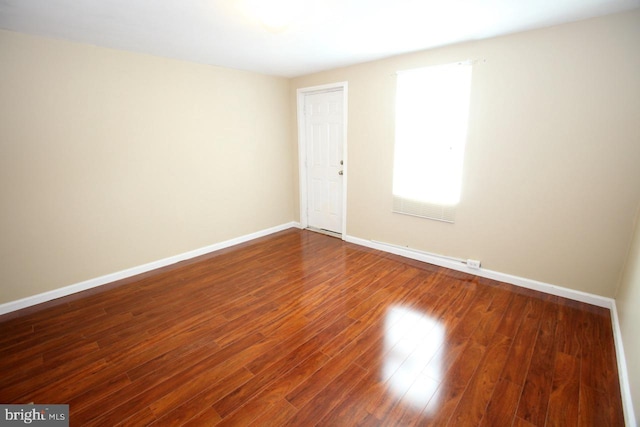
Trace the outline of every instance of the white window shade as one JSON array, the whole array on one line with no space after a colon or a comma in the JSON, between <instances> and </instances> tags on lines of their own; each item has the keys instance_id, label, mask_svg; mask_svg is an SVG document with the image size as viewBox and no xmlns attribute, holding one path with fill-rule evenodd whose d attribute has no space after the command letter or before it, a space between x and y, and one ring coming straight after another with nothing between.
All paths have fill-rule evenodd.
<instances>
[{"instance_id":1,"label":"white window shade","mask_svg":"<svg viewBox=\"0 0 640 427\"><path fill-rule=\"evenodd\" d=\"M440 208L437 206L455 206L460 199L465 142L466 142L471 78L471 63L459 63L399 72L397 78L396 111L396 126L393 189L395 211L432 218L423 212L454 211L449 208ZM402 206L411 207L407 213ZM451 214L445 220L452 221Z\"/></svg>"}]
</instances>

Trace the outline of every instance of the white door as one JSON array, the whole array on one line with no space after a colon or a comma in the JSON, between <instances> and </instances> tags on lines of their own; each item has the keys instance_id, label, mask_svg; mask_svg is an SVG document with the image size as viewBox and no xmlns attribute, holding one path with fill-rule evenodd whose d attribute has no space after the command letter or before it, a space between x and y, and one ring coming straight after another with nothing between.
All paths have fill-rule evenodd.
<instances>
[{"instance_id":1,"label":"white door","mask_svg":"<svg viewBox=\"0 0 640 427\"><path fill-rule=\"evenodd\" d=\"M307 177L307 211L309 227L341 234L343 229L343 181L344 177L343 146L343 91L337 91L306 94L304 104Z\"/></svg>"}]
</instances>

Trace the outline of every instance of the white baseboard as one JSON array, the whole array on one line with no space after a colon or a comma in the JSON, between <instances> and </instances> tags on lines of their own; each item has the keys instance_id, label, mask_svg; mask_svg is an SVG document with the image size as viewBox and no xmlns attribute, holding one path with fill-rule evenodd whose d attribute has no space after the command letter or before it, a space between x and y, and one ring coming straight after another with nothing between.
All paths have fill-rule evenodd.
<instances>
[{"instance_id":1,"label":"white baseboard","mask_svg":"<svg viewBox=\"0 0 640 427\"><path fill-rule=\"evenodd\" d=\"M291 222L277 226L204 247L149 263L95 278L53 290L6 303L0 305L0 315L8 313L45 302L49 301L110 283L173 264L212 252L252 240L290 228L301 228L299 223L295 222Z\"/></svg>"},{"instance_id":2,"label":"white baseboard","mask_svg":"<svg viewBox=\"0 0 640 427\"><path fill-rule=\"evenodd\" d=\"M499 272L482 268L478 269L473 269L468 267L463 263L450 258L437 256L413 249L400 247L394 245L358 238L351 236L346 236L345 241L420 261L494 280L507 283L526 288L602 307L611 309L614 303L614 299L558 286L534 280Z\"/></svg>"},{"instance_id":3,"label":"white baseboard","mask_svg":"<svg viewBox=\"0 0 640 427\"><path fill-rule=\"evenodd\" d=\"M635 426L636 422L630 388L627 366L624 353L623 344L616 307L614 299L570 289L534 280L485 269L472 269L457 260L437 256L416 250L400 247L390 244L372 241L351 236L345 236L345 241L378 250L412 259L471 274L558 296L610 309L611 313L614 341L617 359L625 422L629 426Z\"/></svg>"},{"instance_id":4,"label":"white baseboard","mask_svg":"<svg viewBox=\"0 0 640 427\"><path fill-rule=\"evenodd\" d=\"M625 418L625 424L628 426L636 426L636 419L634 410L628 371L627 366L622 337L616 305L614 301L611 313L613 332L616 351L618 369L620 382L621 392Z\"/></svg>"}]
</instances>

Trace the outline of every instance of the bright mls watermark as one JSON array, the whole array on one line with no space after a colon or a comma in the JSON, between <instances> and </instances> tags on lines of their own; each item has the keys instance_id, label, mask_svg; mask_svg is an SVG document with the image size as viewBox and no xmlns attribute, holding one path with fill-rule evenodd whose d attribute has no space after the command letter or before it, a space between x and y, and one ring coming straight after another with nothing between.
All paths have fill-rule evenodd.
<instances>
[{"instance_id":1,"label":"bright mls watermark","mask_svg":"<svg viewBox=\"0 0 640 427\"><path fill-rule=\"evenodd\" d=\"M56 404L56 405L31 404L17 405L10 405L0 404L0 426L18 426L31 425L45 427L56 427L69 426L69 405Z\"/></svg>"}]
</instances>

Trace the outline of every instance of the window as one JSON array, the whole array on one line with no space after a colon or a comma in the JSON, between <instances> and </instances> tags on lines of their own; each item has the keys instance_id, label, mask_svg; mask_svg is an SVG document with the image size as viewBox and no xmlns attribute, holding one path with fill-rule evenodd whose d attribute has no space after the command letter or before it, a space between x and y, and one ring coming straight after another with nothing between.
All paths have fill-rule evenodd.
<instances>
[{"instance_id":1,"label":"window","mask_svg":"<svg viewBox=\"0 0 640 427\"><path fill-rule=\"evenodd\" d=\"M396 126L393 181L394 211L402 213L453 222L454 208L460 198L465 143L466 139L471 81L471 63L456 63L399 72L397 76L396 109Z\"/></svg>"}]
</instances>

